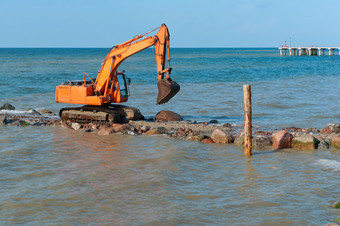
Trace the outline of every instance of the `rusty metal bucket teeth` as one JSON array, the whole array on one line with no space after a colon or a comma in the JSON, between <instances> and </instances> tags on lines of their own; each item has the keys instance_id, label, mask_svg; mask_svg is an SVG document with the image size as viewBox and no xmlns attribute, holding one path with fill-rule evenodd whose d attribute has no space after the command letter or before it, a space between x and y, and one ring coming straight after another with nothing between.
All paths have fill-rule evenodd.
<instances>
[{"instance_id":1,"label":"rusty metal bucket teeth","mask_svg":"<svg viewBox=\"0 0 340 226\"><path fill-rule=\"evenodd\" d=\"M180 89L180 85L170 79L160 79L157 81L158 91L158 95L156 104L159 105L159 104L163 104L167 102L174 96L175 96Z\"/></svg>"}]
</instances>

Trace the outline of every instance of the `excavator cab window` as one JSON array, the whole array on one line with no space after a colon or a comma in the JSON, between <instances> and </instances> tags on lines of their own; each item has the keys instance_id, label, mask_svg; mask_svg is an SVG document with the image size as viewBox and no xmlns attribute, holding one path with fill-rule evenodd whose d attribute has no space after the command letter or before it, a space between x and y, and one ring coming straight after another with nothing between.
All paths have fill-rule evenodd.
<instances>
[{"instance_id":1,"label":"excavator cab window","mask_svg":"<svg viewBox=\"0 0 340 226\"><path fill-rule=\"evenodd\" d=\"M121 98L127 98L129 95L129 87L128 87L130 83L130 79L125 77L125 75L126 74L118 72L120 73L117 73L117 77L120 89L120 92Z\"/></svg>"}]
</instances>

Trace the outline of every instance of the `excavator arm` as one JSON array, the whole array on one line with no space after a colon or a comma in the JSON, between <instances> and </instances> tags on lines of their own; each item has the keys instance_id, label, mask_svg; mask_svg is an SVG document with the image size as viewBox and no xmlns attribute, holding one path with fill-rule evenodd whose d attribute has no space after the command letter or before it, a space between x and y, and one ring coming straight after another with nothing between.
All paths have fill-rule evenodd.
<instances>
[{"instance_id":1,"label":"excavator arm","mask_svg":"<svg viewBox=\"0 0 340 226\"><path fill-rule=\"evenodd\" d=\"M127 58L149 47L154 46L155 50L157 68L157 72L158 82L157 80L158 91L157 104L167 103L180 89L180 86L175 82L171 80L170 54L169 39L169 31L165 24L162 24L159 28L157 34L153 36L139 35L124 43L114 46L107 55L104 61L101 69L97 76L94 86L94 91L104 96L112 94L113 88L113 84L117 84L117 78L116 76L119 65ZM165 60L167 54L168 67L165 69Z\"/></svg>"}]
</instances>

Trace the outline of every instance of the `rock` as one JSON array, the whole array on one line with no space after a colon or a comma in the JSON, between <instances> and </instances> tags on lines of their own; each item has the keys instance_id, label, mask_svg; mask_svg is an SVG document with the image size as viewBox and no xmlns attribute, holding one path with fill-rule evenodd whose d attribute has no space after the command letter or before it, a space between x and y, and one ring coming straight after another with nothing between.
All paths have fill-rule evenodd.
<instances>
[{"instance_id":1,"label":"rock","mask_svg":"<svg viewBox=\"0 0 340 226\"><path fill-rule=\"evenodd\" d=\"M305 135L297 136L292 139L292 145L291 145L293 149L298 150L312 150L317 148L319 143L319 142L314 136L307 134Z\"/></svg>"},{"instance_id":2,"label":"rock","mask_svg":"<svg viewBox=\"0 0 340 226\"><path fill-rule=\"evenodd\" d=\"M235 138L234 143L235 145L239 146L243 146L244 144L244 133L243 132L241 133Z\"/></svg>"},{"instance_id":3,"label":"rock","mask_svg":"<svg viewBox=\"0 0 340 226\"><path fill-rule=\"evenodd\" d=\"M222 143L224 144L233 143L234 139L232 135L229 132L220 130L221 129L215 129L212 134L211 137L212 140L216 143Z\"/></svg>"},{"instance_id":4,"label":"rock","mask_svg":"<svg viewBox=\"0 0 340 226\"><path fill-rule=\"evenodd\" d=\"M87 128L83 130L85 131L83 132L87 132L87 133L92 131L91 128Z\"/></svg>"},{"instance_id":5,"label":"rock","mask_svg":"<svg viewBox=\"0 0 340 226\"><path fill-rule=\"evenodd\" d=\"M288 130L286 131L295 132L301 132L304 130L301 128L294 127L285 128Z\"/></svg>"},{"instance_id":6,"label":"rock","mask_svg":"<svg viewBox=\"0 0 340 226\"><path fill-rule=\"evenodd\" d=\"M18 125L19 126L27 126L31 124L29 123L28 122L23 120L19 120Z\"/></svg>"},{"instance_id":7,"label":"rock","mask_svg":"<svg viewBox=\"0 0 340 226\"><path fill-rule=\"evenodd\" d=\"M127 129L128 125L126 124L114 124L110 127L114 130L116 131L114 132L123 132Z\"/></svg>"},{"instance_id":8,"label":"rock","mask_svg":"<svg viewBox=\"0 0 340 226\"><path fill-rule=\"evenodd\" d=\"M232 125L230 123L226 123L221 126L223 127L232 127Z\"/></svg>"},{"instance_id":9,"label":"rock","mask_svg":"<svg viewBox=\"0 0 340 226\"><path fill-rule=\"evenodd\" d=\"M182 121L183 119L181 115L180 117L180 115L176 113L171 111L167 111L163 110L163 111L158 112L155 117L155 120L158 120L162 122L173 121Z\"/></svg>"},{"instance_id":10,"label":"rock","mask_svg":"<svg viewBox=\"0 0 340 226\"><path fill-rule=\"evenodd\" d=\"M133 130L128 129L124 132L126 132L126 134L133 135L139 135L139 133Z\"/></svg>"},{"instance_id":11,"label":"rock","mask_svg":"<svg viewBox=\"0 0 340 226\"><path fill-rule=\"evenodd\" d=\"M149 130L151 128L145 125L144 125L139 129L143 132L145 132Z\"/></svg>"},{"instance_id":12,"label":"rock","mask_svg":"<svg viewBox=\"0 0 340 226\"><path fill-rule=\"evenodd\" d=\"M64 122L62 122L61 127L66 127L64 128L72 129L72 128L68 123Z\"/></svg>"},{"instance_id":13,"label":"rock","mask_svg":"<svg viewBox=\"0 0 340 226\"><path fill-rule=\"evenodd\" d=\"M41 115L39 112L34 109L27 109L28 113L34 115Z\"/></svg>"},{"instance_id":14,"label":"rock","mask_svg":"<svg viewBox=\"0 0 340 226\"><path fill-rule=\"evenodd\" d=\"M8 123L7 117L5 116L0 116L0 126L5 125Z\"/></svg>"},{"instance_id":15,"label":"rock","mask_svg":"<svg viewBox=\"0 0 340 226\"><path fill-rule=\"evenodd\" d=\"M329 124L328 126L332 131L332 132L336 133L340 133L340 124Z\"/></svg>"},{"instance_id":16,"label":"rock","mask_svg":"<svg viewBox=\"0 0 340 226\"><path fill-rule=\"evenodd\" d=\"M51 114L49 115L55 114L51 111L46 109L42 109L37 111L41 114Z\"/></svg>"},{"instance_id":17,"label":"rock","mask_svg":"<svg viewBox=\"0 0 340 226\"><path fill-rule=\"evenodd\" d=\"M334 202L332 205L333 208L340 209L340 202Z\"/></svg>"},{"instance_id":18,"label":"rock","mask_svg":"<svg viewBox=\"0 0 340 226\"><path fill-rule=\"evenodd\" d=\"M72 123L71 126L74 130L79 130L81 127L82 126L78 123Z\"/></svg>"},{"instance_id":19,"label":"rock","mask_svg":"<svg viewBox=\"0 0 340 226\"><path fill-rule=\"evenodd\" d=\"M272 141L270 137L269 136L259 135L258 135L253 137L253 141L252 144L254 148L260 149L264 149L272 146Z\"/></svg>"},{"instance_id":20,"label":"rock","mask_svg":"<svg viewBox=\"0 0 340 226\"><path fill-rule=\"evenodd\" d=\"M8 103L3 104L0 108L0 110L15 110L15 107Z\"/></svg>"},{"instance_id":21,"label":"rock","mask_svg":"<svg viewBox=\"0 0 340 226\"><path fill-rule=\"evenodd\" d=\"M153 135L162 134L157 128L153 128L151 129L144 133L147 135Z\"/></svg>"},{"instance_id":22,"label":"rock","mask_svg":"<svg viewBox=\"0 0 340 226\"><path fill-rule=\"evenodd\" d=\"M335 148L340 148L340 136L339 135L335 137L334 137L331 142L331 146Z\"/></svg>"},{"instance_id":23,"label":"rock","mask_svg":"<svg viewBox=\"0 0 340 226\"><path fill-rule=\"evenodd\" d=\"M201 134L197 135L193 135L195 136L191 135L187 136L186 140L193 141L201 141L206 138L205 137L205 136Z\"/></svg>"},{"instance_id":24,"label":"rock","mask_svg":"<svg viewBox=\"0 0 340 226\"><path fill-rule=\"evenodd\" d=\"M212 143L216 143L210 138L206 138L200 141L203 143L207 143L205 144Z\"/></svg>"},{"instance_id":25,"label":"rock","mask_svg":"<svg viewBox=\"0 0 340 226\"><path fill-rule=\"evenodd\" d=\"M211 124L215 124L219 122L216 120L211 120L207 123Z\"/></svg>"},{"instance_id":26,"label":"rock","mask_svg":"<svg viewBox=\"0 0 340 226\"><path fill-rule=\"evenodd\" d=\"M272 148L275 149L279 149L290 148L293 137L289 132L282 130L278 132L277 132L274 137L273 139Z\"/></svg>"},{"instance_id":27,"label":"rock","mask_svg":"<svg viewBox=\"0 0 340 226\"><path fill-rule=\"evenodd\" d=\"M107 125L102 125L104 126L101 126L97 133L99 135L108 135L114 133L115 133L115 131L112 127Z\"/></svg>"},{"instance_id":28,"label":"rock","mask_svg":"<svg viewBox=\"0 0 340 226\"><path fill-rule=\"evenodd\" d=\"M143 120L145 119L143 115L141 113L139 109L132 107L121 105L114 105L114 109L117 110L120 115L125 118L129 120L133 120L134 121L139 120Z\"/></svg>"},{"instance_id":29,"label":"rock","mask_svg":"<svg viewBox=\"0 0 340 226\"><path fill-rule=\"evenodd\" d=\"M331 140L327 139L322 139L318 145L318 149L323 150L329 149L331 144Z\"/></svg>"},{"instance_id":30,"label":"rock","mask_svg":"<svg viewBox=\"0 0 340 226\"><path fill-rule=\"evenodd\" d=\"M328 127L326 127L320 130L320 132L324 134L331 134L333 131Z\"/></svg>"}]
</instances>

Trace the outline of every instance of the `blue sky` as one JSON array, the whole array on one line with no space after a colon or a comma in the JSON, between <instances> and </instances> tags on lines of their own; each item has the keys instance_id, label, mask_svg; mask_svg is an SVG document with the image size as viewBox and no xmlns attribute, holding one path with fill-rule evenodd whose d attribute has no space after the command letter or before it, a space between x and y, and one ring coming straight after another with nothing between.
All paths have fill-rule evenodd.
<instances>
[{"instance_id":1,"label":"blue sky","mask_svg":"<svg viewBox=\"0 0 340 226\"><path fill-rule=\"evenodd\" d=\"M32 0L0 0L0 47L109 47L123 42L138 34L143 34L165 22L169 28L171 39L171 47L276 47L283 44L286 39L288 44L297 45L340 46L340 0L287 0L283 1L273 0L133 0Z\"/></svg>"}]
</instances>

